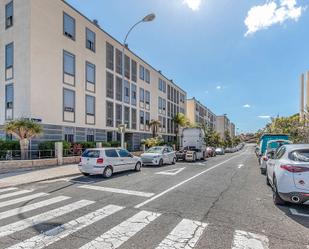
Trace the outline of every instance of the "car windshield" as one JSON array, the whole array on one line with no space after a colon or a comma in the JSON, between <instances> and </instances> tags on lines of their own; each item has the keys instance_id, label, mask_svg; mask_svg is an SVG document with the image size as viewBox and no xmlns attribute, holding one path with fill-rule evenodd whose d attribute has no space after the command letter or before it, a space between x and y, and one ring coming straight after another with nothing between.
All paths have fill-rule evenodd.
<instances>
[{"instance_id":1,"label":"car windshield","mask_svg":"<svg viewBox=\"0 0 309 249\"><path fill-rule=\"evenodd\" d=\"M281 147L282 145L289 144L289 142L287 141L272 141L274 142L270 142L268 145L268 148L271 149L275 149Z\"/></svg>"},{"instance_id":2,"label":"car windshield","mask_svg":"<svg viewBox=\"0 0 309 249\"><path fill-rule=\"evenodd\" d=\"M82 155L82 157L93 158L99 158L100 154L100 151L98 150L86 150Z\"/></svg>"},{"instance_id":3,"label":"car windshield","mask_svg":"<svg viewBox=\"0 0 309 249\"><path fill-rule=\"evenodd\" d=\"M294 161L303 162L309 162L309 149L305 149L307 150L298 150L291 153L290 159Z\"/></svg>"},{"instance_id":4,"label":"car windshield","mask_svg":"<svg viewBox=\"0 0 309 249\"><path fill-rule=\"evenodd\" d=\"M163 149L162 147L153 147L149 149L148 148L147 153L160 153L164 150Z\"/></svg>"}]
</instances>

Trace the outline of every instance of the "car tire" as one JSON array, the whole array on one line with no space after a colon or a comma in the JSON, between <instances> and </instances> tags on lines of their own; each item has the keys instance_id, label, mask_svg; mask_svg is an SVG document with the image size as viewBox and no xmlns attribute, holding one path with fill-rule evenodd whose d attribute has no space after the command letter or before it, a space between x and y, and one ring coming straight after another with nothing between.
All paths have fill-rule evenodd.
<instances>
[{"instance_id":1,"label":"car tire","mask_svg":"<svg viewBox=\"0 0 309 249\"><path fill-rule=\"evenodd\" d=\"M266 174L266 184L267 186L271 186L271 185L268 178L267 173Z\"/></svg>"},{"instance_id":2,"label":"car tire","mask_svg":"<svg viewBox=\"0 0 309 249\"><path fill-rule=\"evenodd\" d=\"M196 154L194 152L193 155L192 161L195 162L196 160Z\"/></svg>"},{"instance_id":3,"label":"car tire","mask_svg":"<svg viewBox=\"0 0 309 249\"><path fill-rule=\"evenodd\" d=\"M161 167L163 166L163 159L160 159L158 166Z\"/></svg>"},{"instance_id":4,"label":"car tire","mask_svg":"<svg viewBox=\"0 0 309 249\"><path fill-rule=\"evenodd\" d=\"M112 168L109 166L107 166L104 171L103 173L103 177L106 178L110 178L112 176L113 172Z\"/></svg>"},{"instance_id":5,"label":"car tire","mask_svg":"<svg viewBox=\"0 0 309 249\"><path fill-rule=\"evenodd\" d=\"M276 178L274 176L273 183L273 200L275 205L284 205L285 203L285 201L280 197L278 193L277 186Z\"/></svg>"},{"instance_id":6,"label":"car tire","mask_svg":"<svg viewBox=\"0 0 309 249\"><path fill-rule=\"evenodd\" d=\"M89 176L91 174L87 173L81 173L85 176Z\"/></svg>"},{"instance_id":7,"label":"car tire","mask_svg":"<svg viewBox=\"0 0 309 249\"><path fill-rule=\"evenodd\" d=\"M133 169L137 172L141 171L141 168L142 166L140 162L137 162L135 166L135 169Z\"/></svg>"},{"instance_id":8,"label":"car tire","mask_svg":"<svg viewBox=\"0 0 309 249\"><path fill-rule=\"evenodd\" d=\"M176 156L175 158L174 156L172 163L173 165L176 164L177 160Z\"/></svg>"},{"instance_id":9,"label":"car tire","mask_svg":"<svg viewBox=\"0 0 309 249\"><path fill-rule=\"evenodd\" d=\"M262 168L260 170L262 175L265 175L266 174L266 170Z\"/></svg>"}]
</instances>

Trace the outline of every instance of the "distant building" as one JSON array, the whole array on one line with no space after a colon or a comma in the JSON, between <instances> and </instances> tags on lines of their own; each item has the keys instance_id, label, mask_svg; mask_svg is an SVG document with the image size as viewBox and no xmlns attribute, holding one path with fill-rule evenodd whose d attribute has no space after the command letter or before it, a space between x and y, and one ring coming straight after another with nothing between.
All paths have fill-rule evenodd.
<instances>
[{"instance_id":1,"label":"distant building","mask_svg":"<svg viewBox=\"0 0 309 249\"><path fill-rule=\"evenodd\" d=\"M230 125L230 134L233 139L236 135L236 129L235 124L231 122Z\"/></svg>"},{"instance_id":2,"label":"distant building","mask_svg":"<svg viewBox=\"0 0 309 249\"><path fill-rule=\"evenodd\" d=\"M217 116L216 121L216 129L219 134L223 140L225 136L225 132L228 131L230 132L230 121L226 114L224 115Z\"/></svg>"}]
</instances>

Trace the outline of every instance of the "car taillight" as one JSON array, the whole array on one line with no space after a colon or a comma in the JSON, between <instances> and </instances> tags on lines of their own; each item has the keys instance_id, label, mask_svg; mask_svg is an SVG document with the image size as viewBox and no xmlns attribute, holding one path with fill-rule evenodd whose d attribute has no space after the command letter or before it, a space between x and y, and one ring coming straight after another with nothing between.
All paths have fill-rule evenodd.
<instances>
[{"instance_id":1,"label":"car taillight","mask_svg":"<svg viewBox=\"0 0 309 249\"><path fill-rule=\"evenodd\" d=\"M305 167L292 165L282 165L279 167L290 172L295 173L305 172L309 171L309 167Z\"/></svg>"},{"instance_id":2,"label":"car taillight","mask_svg":"<svg viewBox=\"0 0 309 249\"><path fill-rule=\"evenodd\" d=\"M104 160L103 158L98 158L97 160L97 164L103 164Z\"/></svg>"}]
</instances>

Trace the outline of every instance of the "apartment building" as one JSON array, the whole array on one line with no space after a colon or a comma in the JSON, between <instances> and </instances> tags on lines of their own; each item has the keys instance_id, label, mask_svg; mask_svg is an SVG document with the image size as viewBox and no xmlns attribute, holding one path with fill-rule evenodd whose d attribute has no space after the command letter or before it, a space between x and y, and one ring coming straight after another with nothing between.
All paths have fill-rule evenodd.
<instances>
[{"instance_id":1,"label":"apartment building","mask_svg":"<svg viewBox=\"0 0 309 249\"><path fill-rule=\"evenodd\" d=\"M23 117L33 119L41 123L45 133L37 140L98 141L108 141L120 139L116 129L121 122L127 125L126 141L130 149L139 149L141 139L151 136L149 124L152 119L161 120L160 134L168 141L173 140L175 125L172 120L173 116L179 112L186 113L186 92L165 76L126 47L125 52L125 60L122 66L122 44L101 28L97 21L91 21L63 0L0 0L0 68L1 84L0 99L2 106L0 113L0 125L9 120ZM124 69L125 80L122 82L122 73Z\"/></svg>"},{"instance_id":2,"label":"apartment building","mask_svg":"<svg viewBox=\"0 0 309 249\"><path fill-rule=\"evenodd\" d=\"M236 128L235 124L231 122L230 125L230 134L233 139L236 135Z\"/></svg>"},{"instance_id":3,"label":"apartment building","mask_svg":"<svg viewBox=\"0 0 309 249\"><path fill-rule=\"evenodd\" d=\"M191 123L194 124L200 124L205 126L206 127L211 128L215 130L216 128L216 116L211 110L194 98L190 99L187 99L187 116Z\"/></svg>"},{"instance_id":4,"label":"apartment building","mask_svg":"<svg viewBox=\"0 0 309 249\"><path fill-rule=\"evenodd\" d=\"M230 132L230 121L226 114L224 115L217 116L216 123L216 129L217 131L220 135L223 140L225 136L225 132L228 131Z\"/></svg>"}]
</instances>

